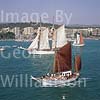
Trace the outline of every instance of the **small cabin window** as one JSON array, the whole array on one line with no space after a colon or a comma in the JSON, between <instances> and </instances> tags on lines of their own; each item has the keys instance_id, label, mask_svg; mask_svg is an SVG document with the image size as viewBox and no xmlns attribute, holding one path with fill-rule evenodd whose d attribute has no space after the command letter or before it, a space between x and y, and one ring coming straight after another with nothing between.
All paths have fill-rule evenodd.
<instances>
[{"instance_id":1,"label":"small cabin window","mask_svg":"<svg viewBox=\"0 0 100 100\"><path fill-rule=\"evenodd\" d=\"M67 73L64 75L67 76Z\"/></svg>"}]
</instances>

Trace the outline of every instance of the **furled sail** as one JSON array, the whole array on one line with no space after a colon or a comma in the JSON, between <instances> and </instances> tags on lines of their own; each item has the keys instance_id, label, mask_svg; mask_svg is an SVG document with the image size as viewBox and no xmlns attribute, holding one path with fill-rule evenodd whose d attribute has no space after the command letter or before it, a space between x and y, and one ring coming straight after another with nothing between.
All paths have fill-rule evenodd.
<instances>
[{"instance_id":1,"label":"furled sail","mask_svg":"<svg viewBox=\"0 0 100 100\"><path fill-rule=\"evenodd\" d=\"M46 28L42 33L41 31L40 38L39 49L42 50L46 50L50 49L48 36L49 32L48 28Z\"/></svg>"},{"instance_id":2,"label":"furled sail","mask_svg":"<svg viewBox=\"0 0 100 100\"><path fill-rule=\"evenodd\" d=\"M83 39L82 33L80 33L80 44L84 44L84 40Z\"/></svg>"},{"instance_id":3,"label":"furled sail","mask_svg":"<svg viewBox=\"0 0 100 100\"><path fill-rule=\"evenodd\" d=\"M36 37L28 48L28 50L38 49L38 44L39 32Z\"/></svg>"},{"instance_id":4,"label":"furled sail","mask_svg":"<svg viewBox=\"0 0 100 100\"><path fill-rule=\"evenodd\" d=\"M56 30L56 32L54 32L53 40L52 47L52 48L56 48L54 47L59 48L60 48L66 44L67 42L67 40L65 30L65 26L63 24L61 27Z\"/></svg>"},{"instance_id":5,"label":"furled sail","mask_svg":"<svg viewBox=\"0 0 100 100\"><path fill-rule=\"evenodd\" d=\"M79 72L81 69L81 57L78 55L76 55L75 58L75 72Z\"/></svg>"},{"instance_id":6,"label":"furled sail","mask_svg":"<svg viewBox=\"0 0 100 100\"><path fill-rule=\"evenodd\" d=\"M72 66L71 59L72 61L71 57L72 59L71 55L72 57L71 48L71 43L69 42L61 48L57 51L56 50L55 57L54 66L53 71L54 73L61 72L68 71L72 69Z\"/></svg>"}]
</instances>

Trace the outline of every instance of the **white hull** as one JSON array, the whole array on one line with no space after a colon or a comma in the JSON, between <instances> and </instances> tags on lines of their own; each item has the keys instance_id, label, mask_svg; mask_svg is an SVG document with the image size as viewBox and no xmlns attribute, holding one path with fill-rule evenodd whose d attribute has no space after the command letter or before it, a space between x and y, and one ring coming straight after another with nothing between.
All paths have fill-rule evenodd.
<instances>
[{"instance_id":1,"label":"white hull","mask_svg":"<svg viewBox=\"0 0 100 100\"><path fill-rule=\"evenodd\" d=\"M76 44L74 43L71 45L79 47L78 46L80 47L86 45L84 44Z\"/></svg>"},{"instance_id":2,"label":"white hull","mask_svg":"<svg viewBox=\"0 0 100 100\"><path fill-rule=\"evenodd\" d=\"M4 48L0 48L0 51L4 51L5 49Z\"/></svg>"},{"instance_id":3,"label":"white hull","mask_svg":"<svg viewBox=\"0 0 100 100\"><path fill-rule=\"evenodd\" d=\"M72 82L78 79L78 76L76 77L65 80L42 80L42 85L45 86L61 86Z\"/></svg>"},{"instance_id":4,"label":"white hull","mask_svg":"<svg viewBox=\"0 0 100 100\"><path fill-rule=\"evenodd\" d=\"M68 82L70 85L70 83L75 81L79 78L79 74L74 77L67 79L62 79L56 80L58 79L53 80L43 79L36 78L32 76L31 78L36 81L40 83L41 83L42 87L48 87L55 86L59 86L68 85Z\"/></svg>"},{"instance_id":5,"label":"white hull","mask_svg":"<svg viewBox=\"0 0 100 100\"><path fill-rule=\"evenodd\" d=\"M32 51L28 51L29 54L36 54L40 55L47 54L54 54L54 51L40 51L34 50Z\"/></svg>"}]
</instances>

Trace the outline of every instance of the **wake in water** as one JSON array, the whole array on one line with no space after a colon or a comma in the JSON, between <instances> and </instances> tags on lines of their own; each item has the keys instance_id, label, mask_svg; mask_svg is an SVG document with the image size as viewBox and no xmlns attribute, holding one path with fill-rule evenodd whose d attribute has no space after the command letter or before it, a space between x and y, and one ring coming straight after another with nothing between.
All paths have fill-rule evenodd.
<instances>
[{"instance_id":1,"label":"wake in water","mask_svg":"<svg viewBox=\"0 0 100 100\"><path fill-rule=\"evenodd\" d=\"M26 50L28 49L21 46L17 47L17 48L22 50Z\"/></svg>"}]
</instances>

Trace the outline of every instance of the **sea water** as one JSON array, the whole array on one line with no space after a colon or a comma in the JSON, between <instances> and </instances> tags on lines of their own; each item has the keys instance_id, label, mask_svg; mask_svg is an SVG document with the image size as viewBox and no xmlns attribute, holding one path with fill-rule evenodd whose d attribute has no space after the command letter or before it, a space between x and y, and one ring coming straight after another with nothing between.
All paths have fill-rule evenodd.
<instances>
[{"instance_id":1,"label":"sea water","mask_svg":"<svg viewBox=\"0 0 100 100\"><path fill-rule=\"evenodd\" d=\"M80 78L82 82L82 83L69 86L53 87L41 87L41 84L37 84L35 81L31 81L31 75L37 77L45 74L50 71L50 70L53 65L53 55L46 55L42 56L36 55L38 56L29 55L27 52L27 51L20 50L16 47L22 46L27 48L30 44L30 42L26 42L6 41L0 41L0 46L5 46L5 51L1 52L0 55L0 100L100 100L100 41L92 40L85 40L85 45L83 48L79 48L73 47L73 57L77 51L80 52L82 59L82 67L81 74ZM9 81L6 82L6 78L8 77ZM81 79L85 79L86 79L85 84L84 86L84 80ZM7 57L9 58L4 58ZM10 85L9 83L10 81Z\"/></svg>"}]
</instances>

